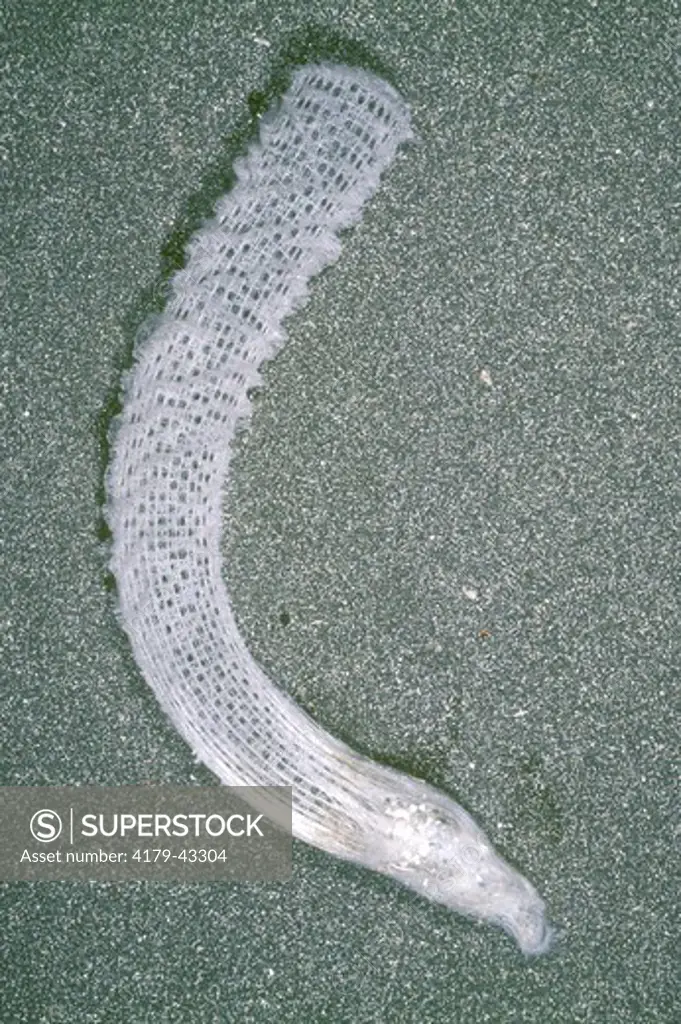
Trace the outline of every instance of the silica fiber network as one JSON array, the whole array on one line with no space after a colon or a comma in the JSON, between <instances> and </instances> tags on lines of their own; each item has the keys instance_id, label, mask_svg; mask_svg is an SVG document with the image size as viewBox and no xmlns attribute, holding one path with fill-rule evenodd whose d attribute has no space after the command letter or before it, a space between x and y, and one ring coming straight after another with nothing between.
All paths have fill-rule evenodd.
<instances>
[{"instance_id":1,"label":"silica fiber network","mask_svg":"<svg viewBox=\"0 0 681 1024\"><path fill-rule=\"evenodd\" d=\"M215 215L189 242L185 268L174 276L167 309L141 346L125 383L125 400L113 441L113 456L108 478L108 519L113 535L111 566L117 580L121 616L139 667L170 718L198 756L226 785L293 787L293 834L317 847L389 875L431 899L505 928L528 954L542 952L551 944L542 901L532 885L496 854L483 832L459 805L429 785L368 760L324 731L271 682L250 654L238 630L222 575L220 540L222 501L235 429L250 416L249 390L260 383L259 367L285 343L284 319L306 300L309 280L340 255L339 232L357 222L399 147L412 136L408 107L398 93L380 78L356 68L323 64L298 69L279 106L262 119L259 139L235 166L237 186L218 203Z\"/></svg>"}]
</instances>

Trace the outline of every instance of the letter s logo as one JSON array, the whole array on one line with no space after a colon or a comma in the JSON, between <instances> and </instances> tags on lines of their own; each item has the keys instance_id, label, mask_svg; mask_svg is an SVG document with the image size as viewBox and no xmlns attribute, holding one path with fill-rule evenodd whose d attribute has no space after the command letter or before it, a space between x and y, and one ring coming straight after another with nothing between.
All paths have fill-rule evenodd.
<instances>
[{"instance_id":1,"label":"letter s logo","mask_svg":"<svg viewBox=\"0 0 681 1024\"><path fill-rule=\"evenodd\" d=\"M42 809L34 814L30 823L30 829L31 833L36 840L40 842L52 842L61 834L62 828L62 822L58 813L50 809Z\"/></svg>"}]
</instances>

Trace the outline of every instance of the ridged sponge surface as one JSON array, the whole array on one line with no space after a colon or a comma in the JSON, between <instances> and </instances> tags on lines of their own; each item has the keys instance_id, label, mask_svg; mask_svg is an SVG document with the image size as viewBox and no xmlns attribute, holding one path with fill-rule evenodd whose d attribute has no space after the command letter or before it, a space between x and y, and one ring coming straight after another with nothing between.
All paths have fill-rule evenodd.
<instances>
[{"instance_id":1,"label":"ridged sponge surface","mask_svg":"<svg viewBox=\"0 0 681 1024\"><path fill-rule=\"evenodd\" d=\"M339 231L356 222L400 144L411 136L409 112L401 97L380 79L354 68L320 65L299 70L279 107L262 121L260 140L237 165L237 186L218 205L215 218L190 241L186 269L175 276L168 308L142 345L127 382L124 409L114 440L107 512L113 535L112 568L118 584L121 616L141 670L167 713L201 760L227 785L292 786L294 835L324 849L387 873L429 898L504 926L527 952L542 952L550 942L542 901L529 882L498 856L470 816L453 801L422 783L363 758L320 728L270 681L252 657L238 631L222 574L220 546L221 504L235 428L250 415L249 389L259 382L259 366L282 346L284 319L305 300L310 279L340 254Z\"/></svg>"}]
</instances>

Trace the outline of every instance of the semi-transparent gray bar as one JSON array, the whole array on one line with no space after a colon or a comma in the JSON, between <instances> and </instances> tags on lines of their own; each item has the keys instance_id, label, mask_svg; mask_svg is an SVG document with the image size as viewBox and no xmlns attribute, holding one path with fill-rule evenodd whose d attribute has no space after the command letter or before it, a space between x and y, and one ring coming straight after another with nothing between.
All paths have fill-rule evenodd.
<instances>
[{"instance_id":1,"label":"semi-transparent gray bar","mask_svg":"<svg viewBox=\"0 0 681 1024\"><path fill-rule=\"evenodd\" d=\"M188 787L139 785L114 787L75 786L63 787L0 787L0 881L96 880L101 881L157 880L207 881L211 880L256 881L289 880L292 868L291 787Z\"/></svg>"}]
</instances>

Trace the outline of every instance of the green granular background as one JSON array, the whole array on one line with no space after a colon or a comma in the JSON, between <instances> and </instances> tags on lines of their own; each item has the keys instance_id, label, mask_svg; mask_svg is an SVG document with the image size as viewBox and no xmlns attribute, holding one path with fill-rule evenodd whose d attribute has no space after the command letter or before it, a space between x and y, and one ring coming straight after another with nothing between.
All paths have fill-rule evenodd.
<instances>
[{"instance_id":1,"label":"green granular background","mask_svg":"<svg viewBox=\"0 0 681 1024\"><path fill-rule=\"evenodd\" d=\"M507 936L430 905L392 882L296 843L294 880L284 885L11 884L0 890L1 1020L10 1024L329 1022L666 1022L681 1019L679 983L678 429L679 9L677 2L343 1L10 3L3 12L2 150L6 189L2 215L2 538L0 783L9 784L211 782L167 721L139 673L117 621L101 521L107 431L137 328L161 303L187 238L230 183L230 167L294 64L326 57L376 69L401 89L412 107L418 142L403 150L336 265L315 283L310 302L289 324L290 344L268 369L250 433L239 442L226 510L226 571L240 622L258 659L320 722L364 752L426 778L461 799L501 849L540 889L561 935L554 954L525 961Z\"/></svg>"}]
</instances>

